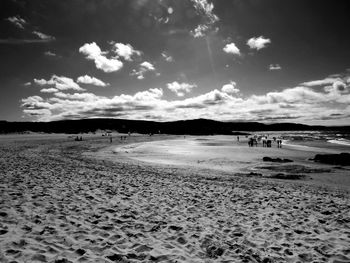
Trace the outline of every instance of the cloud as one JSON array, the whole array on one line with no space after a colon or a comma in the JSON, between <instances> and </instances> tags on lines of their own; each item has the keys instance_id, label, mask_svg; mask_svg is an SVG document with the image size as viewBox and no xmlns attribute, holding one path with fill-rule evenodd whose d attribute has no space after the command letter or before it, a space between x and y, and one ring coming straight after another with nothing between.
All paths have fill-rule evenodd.
<instances>
[{"instance_id":1,"label":"cloud","mask_svg":"<svg viewBox=\"0 0 350 263\"><path fill-rule=\"evenodd\" d=\"M192 0L195 9L197 13L203 17L208 24L212 24L218 21L219 19L213 12L214 7L213 3L210 3L206 0Z\"/></svg>"},{"instance_id":2,"label":"cloud","mask_svg":"<svg viewBox=\"0 0 350 263\"><path fill-rule=\"evenodd\" d=\"M55 102L56 101L60 101L60 99L75 100L79 101L83 101L87 102L90 101L94 101L98 98L95 94L91 93L73 93L75 94L66 93L59 91L57 92L55 92L54 95L57 98L51 98L51 101ZM58 97L59 99L57 99Z\"/></svg>"},{"instance_id":3,"label":"cloud","mask_svg":"<svg viewBox=\"0 0 350 263\"><path fill-rule=\"evenodd\" d=\"M87 43L83 45L83 46L79 48L79 52L85 55L88 60L93 60L95 63L96 68L97 68L107 73L118 71L123 67L123 63L119 60L116 58L108 58L105 56L106 52L102 52L99 46L94 42L93 42L89 44Z\"/></svg>"},{"instance_id":4,"label":"cloud","mask_svg":"<svg viewBox=\"0 0 350 263\"><path fill-rule=\"evenodd\" d=\"M53 93L58 92L58 89L54 88L44 88L40 90L40 92L45 93Z\"/></svg>"},{"instance_id":5,"label":"cloud","mask_svg":"<svg viewBox=\"0 0 350 263\"><path fill-rule=\"evenodd\" d=\"M319 80L315 80L301 83L300 85L306 86L308 87L319 86L328 85L332 84L331 85L335 82L340 80L340 78L336 77L338 78L330 78L329 77Z\"/></svg>"},{"instance_id":6,"label":"cloud","mask_svg":"<svg viewBox=\"0 0 350 263\"><path fill-rule=\"evenodd\" d=\"M193 37L197 38L202 37L204 37L207 30L208 32L209 28L208 26L204 24L201 24L199 25L192 31L190 31L190 33Z\"/></svg>"},{"instance_id":7,"label":"cloud","mask_svg":"<svg viewBox=\"0 0 350 263\"><path fill-rule=\"evenodd\" d=\"M348 85L344 82L340 80L336 80L338 81L333 82L331 86L325 86L324 88L325 92L336 94L341 93L347 93L350 87L350 85Z\"/></svg>"},{"instance_id":8,"label":"cloud","mask_svg":"<svg viewBox=\"0 0 350 263\"><path fill-rule=\"evenodd\" d=\"M80 83L93 85L103 87L109 86L109 83L106 83L94 77L91 77L87 75L83 76L81 76L77 78L77 83Z\"/></svg>"},{"instance_id":9,"label":"cloud","mask_svg":"<svg viewBox=\"0 0 350 263\"><path fill-rule=\"evenodd\" d=\"M165 98L162 89L156 88L138 92L131 95L123 94L112 97L98 96L92 93L68 93L69 90L59 90L53 93L48 93L45 99L39 96L31 96L22 100L23 113L33 116L35 120L55 120L73 118L114 117L133 119L149 119L161 121L202 118L214 119L224 121L284 121L291 120L304 123L317 122L321 124L323 120L335 120L347 123L350 117L350 89L345 80L339 80L329 85L319 88L300 86L287 88L260 95L252 95L246 96L237 88L237 84L233 81L224 85L221 89L214 89L205 93L190 97L173 100ZM186 94L192 90L189 86L194 84L171 82L166 86L174 92ZM41 79L34 82L40 85L46 85L49 81L56 90L55 82ZM342 79L348 78L346 76L341 76Z\"/></svg>"},{"instance_id":10,"label":"cloud","mask_svg":"<svg viewBox=\"0 0 350 263\"><path fill-rule=\"evenodd\" d=\"M149 62L146 61L140 64L141 67L146 69L148 71L154 71L155 69L153 65L154 64L152 64Z\"/></svg>"},{"instance_id":11,"label":"cloud","mask_svg":"<svg viewBox=\"0 0 350 263\"><path fill-rule=\"evenodd\" d=\"M31 86L31 82L26 82L22 85L27 86Z\"/></svg>"},{"instance_id":12,"label":"cloud","mask_svg":"<svg viewBox=\"0 0 350 263\"><path fill-rule=\"evenodd\" d=\"M175 93L178 97L183 97L186 93L190 93L192 89L193 88L198 86L194 84L184 83L186 82L180 83L176 82L178 81L173 81L175 82L169 83L167 84L167 88L171 91Z\"/></svg>"},{"instance_id":13,"label":"cloud","mask_svg":"<svg viewBox=\"0 0 350 263\"><path fill-rule=\"evenodd\" d=\"M166 53L167 52L162 52L161 55L164 59L165 61L169 62L173 62L174 61L173 57Z\"/></svg>"},{"instance_id":14,"label":"cloud","mask_svg":"<svg viewBox=\"0 0 350 263\"><path fill-rule=\"evenodd\" d=\"M79 86L73 79L66 77L62 76L52 75L52 76L49 80L41 79L34 79L34 83L40 86L51 86L58 90L69 90L84 91L84 89Z\"/></svg>"},{"instance_id":15,"label":"cloud","mask_svg":"<svg viewBox=\"0 0 350 263\"><path fill-rule=\"evenodd\" d=\"M138 70L134 69L132 71L130 74L132 76L137 76L137 79L142 80L140 79L144 79L144 75L148 72L151 71L155 71L155 69L154 65L149 62L145 61L141 63Z\"/></svg>"},{"instance_id":16,"label":"cloud","mask_svg":"<svg viewBox=\"0 0 350 263\"><path fill-rule=\"evenodd\" d=\"M113 43L113 52L119 57L121 57L128 61L132 61L132 56L135 55L139 56L143 53L141 51L137 50L136 50L129 44L117 43L111 42L112 45Z\"/></svg>"},{"instance_id":17,"label":"cloud","mask_svg":"<svg viewBox=\"0 0 350 263\"><path fill-rule=\"evenodd\" d=\"M206 0L192 0L193 5L198 15L200 16L201 20L200 24L193 30L190 31L190 33L193 37L197 38L205 36L208 31L212 28L213 24L220 20L219 19L213 12L214 7L213 3L210 3Z\"/></svg>"},{"instance_id":18,"label":"cloud","mask_svg":"<svg viewBox=\"0 0 350 263\"><path fill-rule=\"evenodd\" d=\"M276 70L281 70L282 69L280 65L278 64L270 64L269 66L269 70L273 71Z\"/></svg>"},{"instance_id":19,"label":"cloud","mask_svg":"<svg viewBox=\"0 0 350 263\"><path fill-rule=\"evenodd\" d=\"M38 39L17 39L9 38L7 39L0 39L0 44L12 44L16 45L27 44L37 43L39 44L43 43L48 43L52 40Z\"/></svg>"},{"instance_id":20,"label":"cloud","mask_svg":"<svg viewBox=\"0 0 350 263\"><path fill-rule=\"evenodd\" d=\"M237 88L236 87L236 82L232 81L228 84L223 85L222 90L221 88L222 92L223 92L227 94L234 94L239 93L240 90Z\"/></svg>"},{"instance_id":21,"label":"cloud","mask_svg":"<svg viewBox=\"0 0 350 263\"><path fill-rule=\"evenodd\" d=\"M24 19L19 16L14 16L12 17L8 17L6 20L10 22L16 26L17 27L21 29L24 29L25 24L27 24L27 23Z\"/></svg>"},{"instance_id":22,"label":"cloud","mask_svg":"<svg viewBox=\"0 0 350 263\"><path fill-rule=\"evenodd\" d=\"M253 37L251 38L247 41L247 45L252 49L261 50L259 49L265 48L267 44L271 43L271 40L262 36L258 37Z\"/></svg>"},{"instance_id":23,"label":"cloud","mask_svg":"<svg viewBox=\"0 0 350 263\"><path fill-rule=\"evenodd\" d=\"M47 51L43 53L47 56L58 56L56 54L50 51Z\"/></svg>"},{"instance_id":24,"label":"cloud","mask_svg":"<svg viewBox=\"0 0 350 263\"><path fill-rule=\"evenodd\" d=\"M38 37L43 41L48 42L55 40L55 37L42 33L38 31L33 31L32 33Z\"/></svg>"},{"instance_id":25,"label":"cloud","mask_svg":"<svg viewBox=\"0 0 350 263\"><path fill-rule=\"evenodd\" d=\"M239 48L233 43L228 43L230 44L226 44L226 45L223 49L224 52L229 54L240 55L241 55Z\"/></svg>"},{"instance_id":26,"label":"cloud","mask_svg":"<svg viewBox=\"0 0 350 263\"><path fill-rule=\"evenodd\" d=\"M36 116L44 115L46 116L51 113L50 108L51 110L52 106L49 102L45 102L43 98L39 96L31 96L21 100L22 102L21 107L24 108L23 112L29 115Z\"/></svg>"}]
</instances>

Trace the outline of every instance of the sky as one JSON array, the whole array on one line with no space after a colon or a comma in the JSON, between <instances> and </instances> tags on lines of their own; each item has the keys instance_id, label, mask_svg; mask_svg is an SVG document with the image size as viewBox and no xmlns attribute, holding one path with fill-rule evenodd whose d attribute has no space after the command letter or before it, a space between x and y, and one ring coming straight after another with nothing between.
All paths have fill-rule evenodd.
<instances>
[{"instance_id":1,"label":"sky","mask_svg":"<svg viewBox=\"0 0 350 263\"><path fill-rule=\"evenodd\" d=\"M286 0L70 0L0 0L0 120L17 121L50 121L66 119L99 118L114 118L163 121L204 118L222 121L255 121L267 123L288 122L321 125L350 125L350 18L350 1Z\"/></svg>"}]
</instances>

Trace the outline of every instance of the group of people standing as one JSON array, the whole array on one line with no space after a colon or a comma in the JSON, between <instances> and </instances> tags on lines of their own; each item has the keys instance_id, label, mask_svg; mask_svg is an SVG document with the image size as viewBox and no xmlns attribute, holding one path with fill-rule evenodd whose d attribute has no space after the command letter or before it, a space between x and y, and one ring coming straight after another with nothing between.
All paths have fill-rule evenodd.
<instances>
[{"instance_id":1,"label":"group of people standing","mask_svg":"<svg viewBox=\"0 0 350 263\"><path fill-rule=\"evenodd\" d=\"M248 146L251 147L256 147L258 146L258 142L262 141L262 146L265 147L269 148L272 147L272 142L276 142L277 144L277 148L282 148L282 139L275 137L274 137L271 139L270 140L268 136L259 136L255 135L255 136L248 139ZM237 141L239 141L239 136L237 136Z\"/></svg>"}]
</instances>

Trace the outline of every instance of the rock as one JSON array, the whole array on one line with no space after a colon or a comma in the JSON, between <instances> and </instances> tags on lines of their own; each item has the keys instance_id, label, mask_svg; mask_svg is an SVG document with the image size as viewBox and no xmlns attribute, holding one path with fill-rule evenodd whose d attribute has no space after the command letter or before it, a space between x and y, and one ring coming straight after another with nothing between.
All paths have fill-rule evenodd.
<instances>
[{"instance_id":1,"label":"rock","mask_svg":"<svg viewBox=\"0 0 350 263\"><path fill-rule=\"evenodd\" d=\"M338 154L316 154L313 160L316 162L325 163L325 164L340 165L346 166L350 165L350 153L342 153Z\"/></svg>"},{"instance_id":2,"label":"rock","mask_svg":"<svg viewBox=\"0 0 350 263\"><path fill-rule=\"evenodd\" d=\"M263 157L263 161L266 162L273 162L284 163L293 162L293 160L287 159L275 158L267 157Z\"/></svg>"},{"instance_id":3,"label":"rock","mask_svg":"<svg viewBox=\"0 0 350 263\"><path fill-rule=\"evenodd\" d=\"M278 173L276 174L272 174L272 175L268 177L271 178L278 179L293 180L297 180L305 177L305 175L301 174L290 174Z\"/></svg>"}]
</instances>

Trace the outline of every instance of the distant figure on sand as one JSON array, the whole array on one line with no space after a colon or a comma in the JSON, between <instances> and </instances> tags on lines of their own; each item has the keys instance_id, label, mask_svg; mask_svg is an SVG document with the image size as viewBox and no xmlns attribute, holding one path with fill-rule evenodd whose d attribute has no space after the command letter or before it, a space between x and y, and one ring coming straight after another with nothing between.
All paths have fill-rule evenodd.
<instances>
[{"instance_id":1,"label":"distant figure on sand","mask_svg":"<svg viewBox=\"0 0 350 263\"><path fill-rule=\"evenodd\" d=\"M239 143L239 136L237 136L237 140Z\"/></svg>"},{"instance_id":2,"label":"distant figure on sand","mask_svg":"<svg viewBox=\"0 0 350 263\"><path fill-rule=\"evenodd\" d=\"M270 140L266 140L266 147L271 147L272 143L272 141Z\"/></svg>"},{"instance_id":3,"label":"distant figure on sand","mask_svg":"<svg viewBox=\"0 0 350 263\"><path fill-rule=\"evenodd\" d=\"M282 140L281 139L277 139L277 146L278 148L282 148Z\"/></svg>"},{"instance_id":4,"label":"distant figure on sand","mask_svg":"<svg viewBox=\"0 0 350 263\"><path fill-rule=\"evenodd\" d=\"M79 139L79 136L76 136L75 141L82 141L83 140L81 135Z\"/></svg>"},{"instance_id":5,"label":"distant figure on sand","mask_svg":"<svg viewBox=\"0 0 350 263\"><path fill-rule=\"evenodd\" d=\"M256 146L257 148L257 140L254 138L249 138L248 143L249 147L251 147Z\"/></svg>"},{"instance_id":6,"label":"distant figure on sand","mask_svg":"<svg viewBox=\"0 0 350 263\"><path fill-rule=\"evenodd\" d=\"M110 137L110 143L112 143L112 134Z\"/></svg>"}]
</instances>

